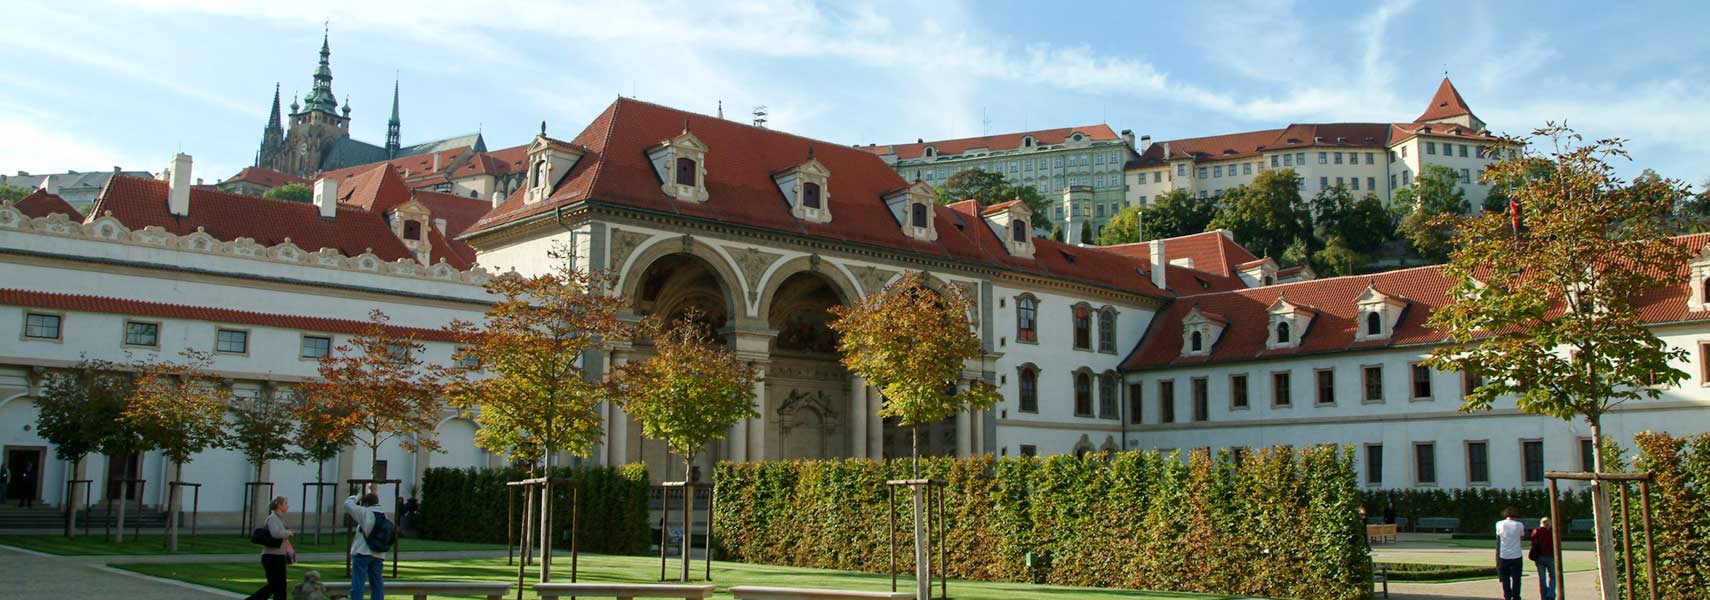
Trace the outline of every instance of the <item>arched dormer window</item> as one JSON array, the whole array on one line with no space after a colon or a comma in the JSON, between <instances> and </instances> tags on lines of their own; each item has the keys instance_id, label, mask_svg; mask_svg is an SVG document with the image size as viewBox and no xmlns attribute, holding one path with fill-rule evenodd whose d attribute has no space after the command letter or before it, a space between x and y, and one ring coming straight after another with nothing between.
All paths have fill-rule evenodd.
<instances>
[{"instance_id":1,"label":"arched dormer window","mask_svg":"<svg viewBox=\"0 0 1710 600\"><path fill-rule=\"evenodd\" d=\"M1190 351L1196 353L1203 351L1203 337L1202 332L1195 331L1190 334Z\"/></svg>"},{"instance_id":2,"label":"arched dormer window","mask_svg":"<svg viewBox=\"0 0 1710 600\"><path fill-rule=\"evenodd\" d=\"M1377 336L1382 334L1382 316L1377 312L1368 312L1366 315L1366 332L1368 336Z\"/></svg>"},{"instance_id":3,"label":"arched dormer window","mask_svg":"<svg viewBox=\"0 0 1710 600\"><path fill-rule=\"evenodd\" d=\"M1024 136L1022 142L1022 146L1026 148L1032 148L1035 144L1035 139L1031 136Z\"/></svg>"},{"instance_id":4,"label":"arched dormer window","mask_svg":"<svg viewBox=\"0 0 1710 600\"><path fill-rule=\"evenodd\" d=\"M913 203L910 209L910 226L918 228L925 228L928 224L927 212L928 208L924 203Z\"/></svg>"},{"instance_id":5,"label":"arched dormer window","mask_svg":"<svg viewBox=\"0 0 1710 600\"><path fill-rule=\"evenodd\" d=\"M534 171L535 175L533 182L532 187L537 187L550 184L547 180L549 173L548 161L541 160L536 166Z\"/></svg>"},{"instance_id":6,"label":"arched dormer window","mask_svg":"<svg viewBox=\"0 0 1710 600\"><path fill-rule=\"evenodd\" d=\"M929 158L937 156L937 152L935 148L929 146L924 149L923 155Z\"/></svg>"},{"instance_id":7,"label":"arched dormer window","mask_svg":"<svg viewBox=\"0 0 1710 600\"><path fill-rule=\"evenodd\" d=\"M686 157L680 157L676 159L675 180L675 184L687 186L696 186L696 160Z\"/></svg>"},{"instance_id":8,"label":"arched dormer window","mask_svg":"<svg viewBox=\"0 0 1710 600\"><path fill-rule=\"evenodd\" d=\"M1083 371L1074 374L1074 416L1093 417L1092 378L1090 373Z\"/></svg>"},{"instance_id":9,"label":"arched dormer window","mask_svg":"<svg viewBox=\"0 0 1710 600\"><path fill-rule=\"evenodd\" d=\"M1018 375L1019 399L1019 411L1029 413L1038 413L1038 369L1030 363L1021 366Z\"/></svg>"},{"instance_id":10,"label":"arched dormer window","mask_svg":"<svg viewBox=\"0 0 1710 600\"><path fill-rule=\"evenodd\" d=\"M821 187L816 183L810 182L803 184L803 197L802 202L804 207L815 209L821 208Z\"/></svg>"},{"instance_id":11,"label":"arched dormer window","mask_svg":"<svg viewBox=\"0 0 1710 600\"><path fill-rule=\"evenodd\" d=\"M1011 223L1012 237L1013 242L1026 242L1028 233L1027 230L1027 225L1025 221L1018 220Z\"/></svg>"},{"instance_id":12,"label":"arched dormer window","mask_svg":"<svg viewBox=\"0 0 1710 600\"><path fill-rule=\"evenodd\" d=\"M1291 343L1291 331L1290 324L1286 322L1278 322L1275 331L1275 338L1274 343L1278 345L1286 345Z\"/></svg>"}]
</instances>

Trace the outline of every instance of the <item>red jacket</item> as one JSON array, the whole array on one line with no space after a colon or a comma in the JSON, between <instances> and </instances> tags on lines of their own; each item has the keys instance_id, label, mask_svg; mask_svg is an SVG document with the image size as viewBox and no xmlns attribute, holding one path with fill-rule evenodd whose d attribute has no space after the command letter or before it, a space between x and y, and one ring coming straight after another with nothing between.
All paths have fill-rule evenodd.
<instances>
[{"instance_id":1,"label":"red jacket","mask_svg":"<svg viewBox=\"0 0 1710 600\"><path fill-rule=\"evenodd\" d=\"M1551 530L1547 527L1538 527L1533 530L1531 536L1532 546L1540 557L1554 557L1554 542Z\"/></svg>"}]
</instances>

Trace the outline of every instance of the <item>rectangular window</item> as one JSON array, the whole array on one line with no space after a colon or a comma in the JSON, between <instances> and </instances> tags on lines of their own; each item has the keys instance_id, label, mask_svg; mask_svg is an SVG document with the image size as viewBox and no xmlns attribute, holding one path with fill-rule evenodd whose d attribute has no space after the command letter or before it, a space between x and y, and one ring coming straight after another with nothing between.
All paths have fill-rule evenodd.
<instances>
[{"instance_id":1,"label":"rectangular window","mask_svg":"<svg viewBox=\"0 0 1710 600\"><path fill-rule=\"evenodd\" d=\"M1581 438L1579 441L1580 453L1580 470L1583 472L1593 472L1595 465L1595 447L1591 438Z\"/></svg>"},{"instance_id":2,"label":"rectangular window","mask_svg":"<svg viewBox=\"0 0 1710 600\"><path fill-rule=\"evenodd\" d=\"M1363 402L1368 403L1380 403L1384 401L1383 392L1383 367L1379 365L1369 365L1362 368L1364 393Z\"/></svg>"},{"instance_id":3,"label":"rectangular window","mask_svg":"<svg viewBox=\"0 0 1710 600\"><path fill-rule=\"evenodd\" d=\"M1328 164L1328 152L1319 152L1318 154L1319 164Z\"/></svg>"},{"instance_id":4,"label":"rectangular window","mask_svg":"<svg viewBox=\"0 0 1710 600\"><path fill-rule=\"evenodd\" d=\"M1373 152L1365 152L1365 164L1370 165L1375 164L1375 157Z\"/></svg>"},{"instance_id":5,"label":"rectangular window","mask_svg":"<svg viewBox=\"0 0 1710 600\"><path fill-rule=\"evenodd\" d=\"M218 329L216 335L215 352L241 354L247 353L248 341L248 332L240 330Z\"/></svg>"},{"instance_id":6,"label":"rectangular window","mask_svg":"<svg viewBox=\"0 0 1710 600\"><path fill-rule=\"evenodd\" d=\"M1213 176L1219 178L1223 176L1223 166L1214 166L1213 169Z\"/></svg>"},{"instance_id":7,"label":"rectangular window","mask_svg":"<svg viewBox=\"0 0 1710 600\"><path fill-rule=\"evenodd\" d=\"M1295 152L1295 159L1297 164L1303 166L1307 164L1306 156L1306 152Z\"/></svg>"},{"instance_id":8,"label":"rectangular window","mask_svg":"<svg viewBox=\"0 0 1710 600\"><path fill-rule=\"evenodd\" d=\"M1412 397L1415 399L1431 399L1432 395L1431 384L1431 371L1429 367L1421 363L1413 363L1411 366L1412 380Z\"/></svg>"},{"instance_id":9,"label":"rectangular window","mask_svg":"<svg viewBox=\"0 0 1710 600\"><path fill-rule=\"evenodd\" d=\"M1343 152L1334 152L1333 155L1333 164L1343 164Z\"/></svg>"},{"instance_id":10,"label":"rectangular window","mask_svg":"<svg viewBox=\"0 0 1710 600\"><path fill-rule=\"evenodd\" d=\"M1464 144L1459 144L1459 156L1464 158L1468 156L1468 145Z\"/></svg>"},{"instance_id":11,"label":"rectangular window","mask_svg":"<svg viewBox=\"0 0 1710 600\"><path fill-rule=\"evenodd\" d=\"M159 324L147 322L127 321L125 327L124 344L129 346L158 347Z\"/></svg>"},{"instance_id":12,"label":"rectangular window","mask_svg":"<svg viewBox=\"0 0 1710 600\"><path fill-rule=\"evenodd\" d=\"M1376 191L1375 177L1367 177L1367 186L1368 190Z\"/></svg>"},{"instance_id":13,"label":"rectangular window","mask_svg":"<svg viewBox=\"0 0 1710 600\"><path fill-rule=\"evenodd\" d=\"M1246 409L1249 405L1249 397L1248 376L1245 374L1232 375L1230 379L1231 397L1231 407L1237 409Z\"/></svg>"},{"instance_id":14,"label":"rectangular window","mask_svg":"<svg viewBox=\"0 0 1710 600\"><path fill-rule=\"evenodd\" d=\"M1470 173L1469 169L1463 168L1460 171L1460 179L1461 183L1470 183Z\"/></svg>"},{"instance_id":15,"label":"rectangular window","mask_svg":"<svg viewBox=\"0 0 1710 600\"><path fill-rule=\"evenodd\" d=\"M1389 185L1391 189L1397 187L1397 177L1395 174L1391 174L1390 177Z\"/></svg>"},{"instance_id":16,"label":"rectangular window","mask_svg":"<svg viewBox=\"0 0 1710 600\"><path fill-rule=\"evenodd\" d=\"M1411 185L1411 171L1403 171L1401 174L1401 182L1403 186Z\"/></svg>"},{"instance_id":17,"label":"rectangular window","mask_svg":"<svg viewBox=\"0 0 1710 600\"><path fill-rule=\"evenodd\" d=\"M1192 379L1193 420L1201 422L1207 421L1209 416L1209 399L1208 382L1207 378L1201 377Z\"/></svg>"},{"instance_id":18,"label":"rectangular window","mask_svg":"<svg viewBox=\"0 0 1710 600\"><path fill-rule=\"evenodd\" d=\"M1294 163L1293 156L1292 154L1285 154L1282 158L1284 167L1292 167Z\"/></svg>"},{"instance_id":19,"label":"rectangular window","mask_svg":"<svg viewBox=\"0 0 1710 600\"><path fill-rule=\"evenodd\" d=\"M1287 407L1292 405L1290 385L1290 373L1286 371L1273 373L1273 406L1280 407Z\"/></svg>"},{"instance_id":20,"label":"rectangular window","mask_svg":"<svg viewBox=\"0 0 1710 600\"><path fill-rule=\"evenodd\" d=\"M1334 374L1334 369L1320 369L1315 372L1317 387L1317 392L1316 403L1319 405L1333 405L1336 401L1335 395Z\"/></svg>"},{"instance_id":21,"label":"rectangular window","mask_svg":"<svg viewBox=\"0 0 1710 600\"><path fill-rule=\"evenodd\" d=\"M1435 448L1434 443L1428 442L1414 443L1415 457L1415 483L1421 485L1435 485L1437 482L1435 466Z\"/></svg>"},{"instance_id":22,"label":"rectangular window","mask_svg":"<svg viewBox=\"0 0 1710 600\"><path fill-rule=\"evenodd\" d=\"M1173 423L1175 419L1174 394L1174 384L1173 380L1159 381L1159 392L1158 396L1159 410L1159 423Z\"/></svg>"},{"instance_id":23,"label":"rectangular window","mask_svg":"<svg viewBox=\"0 0 1710 600\"><path fill-rule=\"evenodd\" d=\"M1350 180L1352 190L1356 191L1360 191L1360 178L1356 177L1352 177Z\"/></svg>"},{"instance_id":24,"label":"rectangular window","mask_svg":"<svg viewBox=\"0 0 1710 600\"><path fill-rule=\"evenodd\" d=\"M1336 177L1335 184L1336 182L1336 186L1341 187L1344 185L1344 177Z\"/></svg>"},{"instance_id":25,"label":"rectangular window","mask_svg":"<svg viewBox=\"0 0 1710 600\"><path fill-rule=\"evenodd\" d=\"M1209 171L1209 167L1198 167L1198 176L1200 179L1204 179L1208 178Z\"/></svg>"},{"instance_id":26,"label":"rectangular window","mask_svg":"<svg viewBox=\"0 0 1710 600\"><path fill-rule=\"evenodd\" d=\"M1160 183L1162 180L1162 171L1156 171L1152 173L1153 179L1153 183Z\"/></svg>"},{"instance_id":27,"label":"rectangular window","mask_svg":"<svg viewBox=\"0 0 1710 600\"><path fill-rule=\"evenodd\" d=\"M1466 443L1468 478L1468 485L1489 484L1488 456L1488 443L1483 441L1472 441Z\"/></svg>"},{"instance_id":28,"label":"rectangular window","mask_svg":"<svg viewBox=\"0 0 1710 600\"><path fill-rule=\"evenodd\" d=\"M1021 445L1019 449L1020 455L1023 457L1037 457L1037 447L1033 445Z\"/></svg>"},{"instance_id":29,"label":"rectangular window","mask_svg":"<svg viewBox=\"0 0 1710 600\"><path fill-rule=\"evenodd\" d=\"M1242 166L1243 175L1252 175L1253 169L1253 163L1244 163Z\"/></svg>"},{"instance_id":30,"label":"rectangular window","mask_svg":"<svg viewBox=\"0 0 1710 600\"><path fill-rule=\"evenodd\" d=\"M331 346L331 338L326 336L312 336L306 335L301 338L300 345L300 358L317 360L330 354Z\"/></svg>"},{"instance_id":31,"label":"rectangular window","mask_svg":"<svg viewBox=\"0 0 1710 600\"><path fill-rule=\"evenodd\" d=\"M1279 165L1279 156L1274 154L1269 157L1271 167L1276 169Z\"/></svg>"},{"instance_id":32,"label":"rectangular window","mask_svg":"<svg viewBox=\"0 0 1710 600\"><path fill-rule=\"evenodd\" d=\"M1474 390L1483 385L1482 377L1476 374L1468 372L1462 372L1462 394L1463 398L1470 395Z\"/></svg>"},{"instance_id":33,"label":"rectangular window","mask_svg":"<svg viewBox=\"0 0 1710 600\"><path fill-rule=\"evenodd\" d=\"M1526 484L1540 484L1544 482L1544 457L1542 440L1522 440L1523 479Z\"/></svg>"},{"instance_id":34,"label":"rectangular window","mask_svg":"<svg viewBox=\"0 0 1710 600\"><path fill-rule=\"evenodd\" d=\"M37 313L28 313L25 320L24 337L33 339L56 340L60 339L62 331L62 317L58 315Z\"/></svg>"},{"instance_id":35,"label":"rectangular window","mask_svg":"<svg viewBox=\"0 0 1710 600\"><path fill-rule=\"evenodd\" d=\"M1091 349L1091 310L1084 306L1072 307L1073 324L1074 348L1084 350Z\"/></svg>"},{"instance_id":36,"label":"rectangular window","mask_svg":"<svg viewBox=\"0 0 1710 600\"><path fill-rule=\"evenodd\" d=\"M1320 189L1329 189L1329 178L1326 176L1320 176Z\"/></svg>"},{"instance_id":37,"label":"rectangular window","mask_svg":"<svg viewBox=\"0 0 1710 600\"><path fill-rule=\"evenodd\" d=\"M1180 163L1176 165L1176 176L1181 177L1186 177L1187 174L1186 169L1187 168L1185 163Z\"/></svg>"},{"instance_id":38,"label":"rectangular window","mask_svg":"<svg viewBox=\"0 0 1710 600\"><path fill-rule=\"evenodd\" d=\"M1436 143L1428 141L1425 143L1426 153L1428 155L1436 155Z\"/></svg>"},{"instance_id":39,"label":"rectangular window","mask_svg":"<svg viewBox=\"0 0 1710 600\"><path fill-rule=\"evenodd\" d=\"M1139 383L1128 384L1128 396L1127 400L1128 408L1128 423L1134 424L1138 424L1142 423L1143 410L1143 385Z\"/></svg>"},{"instance_id":40,"label":"rectangular window","mask_svg":"<svg viewBox=\"0 0 1710 600\"><path fill-rule=\"evenodd\" d=\"M1382 485L1383 479L1383 446L1379 444L1369 444L1365 446L1366 482L1369 487L1378 487Z\"/></svg>"}]
</instances>

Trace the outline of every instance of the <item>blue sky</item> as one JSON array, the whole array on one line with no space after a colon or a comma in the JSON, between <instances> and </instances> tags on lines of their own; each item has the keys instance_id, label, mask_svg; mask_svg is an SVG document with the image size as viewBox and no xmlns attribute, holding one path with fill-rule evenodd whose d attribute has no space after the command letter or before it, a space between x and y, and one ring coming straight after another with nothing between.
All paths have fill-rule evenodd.
<instances>
[{"instance_id":1,"label":"blue sky","mask_svg":"<svg viewBox=\"0 0 1710 600\"><path fill-rule=\"evenodd\" d=\"M179 149L196 156L196 175L217 181L252 162L276 81L287 95L308 92L325 19L331 21L334 91L352 103L355 138L382 143L394 75L402 82L405 144L481 130L492 148L525 143L545 119L554 134L570 137L619 94L711 114L721 99L729 117L743 119L757 103L770 106L772 127L841 143L886 143L1103 122L1160 140L1281 126L1290 122L1410 121L1421 112L1446 68L1474 111L1498 132L1523 133L1547 120L1566 120L1590 137L1626 137L1635 162L1620 168L1629 177L1645 167L1700 185L1710 174L1710 37L1701 33L1710 5L1408 1L1331 3L1251 2L1146 3L980 2L825 3L722 2L372 1L300 0L242 3L215 0L9 1L1 45L0 172L159 168Z\"/></svg>"}]
</instances>

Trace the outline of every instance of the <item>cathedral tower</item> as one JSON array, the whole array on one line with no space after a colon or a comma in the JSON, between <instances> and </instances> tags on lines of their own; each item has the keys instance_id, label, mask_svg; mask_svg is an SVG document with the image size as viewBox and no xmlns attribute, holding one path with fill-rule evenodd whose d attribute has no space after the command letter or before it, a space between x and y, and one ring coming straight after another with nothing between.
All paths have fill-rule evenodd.
<instances>
[{"instance_id":1,"label":"cathedral tower","mask_svg":"<svg viewBox=\"0 0 1710 600\"><path fill-rule=\"evenodd\" d=\"M387 137L385 147L388 159L396 158L401 145L400 135L399 98L398 82L395 80L393 101L390 119L388 121Z\"/></svg>"},{"instance_id":2,"label":"cathedral tower","mask_svg":"<svg viewBox=\"0 0 1710 600\"><path fill-rule=\"evenodd\" d=\"M277 100L257 158L256 165L302 177L311 177L322 170L323 162L338 141L349 137L349 105L344 106L341 114L332 87L332 75L330 67L330 46L328 37L324 36L317 67L314 72L311 92L304 96L300 106L294 99L289 115L289 122L282 142L270 144L271 136L278 126L278 111Z\"/></svg>"}]
</instances>

